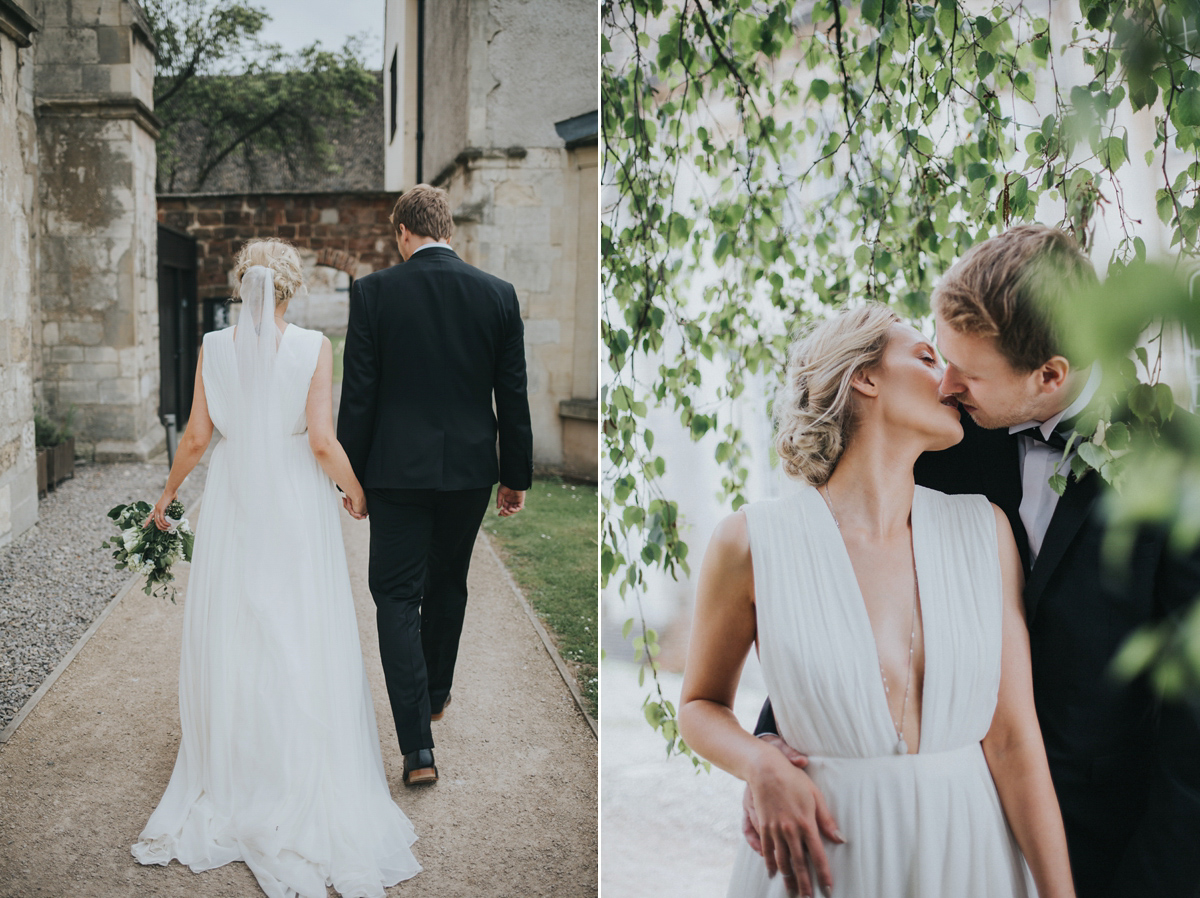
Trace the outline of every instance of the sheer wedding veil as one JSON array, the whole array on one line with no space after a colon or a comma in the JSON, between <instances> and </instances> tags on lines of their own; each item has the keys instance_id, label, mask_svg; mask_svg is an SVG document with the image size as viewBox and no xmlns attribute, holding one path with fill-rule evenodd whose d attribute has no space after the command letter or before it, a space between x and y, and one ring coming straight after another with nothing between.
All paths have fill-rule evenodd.
<instances>
[{"instance_id":1,"label":"sheer wedding veil","mask_svg":"<svg viewBox=\"0 0 1200 898\"><path fill-rule=\"evenodd\" d=\"M278 418L278 403L274 401L278 346L281 335L275 323L275 297L274 270L261 265L252 265L243 274L239 291L242 305L234 336L237 373L239 383L237 433L229 435L238 485L239 503L248 516L258 518L268 512L273 458L278 450L277 442L281 434Z\"/></svg>"}]
</instances>

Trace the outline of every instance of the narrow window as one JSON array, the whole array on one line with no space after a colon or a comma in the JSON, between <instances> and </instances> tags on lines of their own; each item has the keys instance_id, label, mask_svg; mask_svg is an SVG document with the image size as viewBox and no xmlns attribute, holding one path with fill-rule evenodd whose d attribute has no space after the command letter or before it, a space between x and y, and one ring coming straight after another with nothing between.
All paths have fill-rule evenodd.
<instances>
[{"instance_id":1,"label":"narrow window","mask_svg":"<svg viewBox=\"0 0 1200 898\"><path fill-rule=\"evenodd\" d=\"M390 126L389 143L393 140L397 131L397 60L398 48L394 50L390 68Z\"/></svg>"}]
</instances>

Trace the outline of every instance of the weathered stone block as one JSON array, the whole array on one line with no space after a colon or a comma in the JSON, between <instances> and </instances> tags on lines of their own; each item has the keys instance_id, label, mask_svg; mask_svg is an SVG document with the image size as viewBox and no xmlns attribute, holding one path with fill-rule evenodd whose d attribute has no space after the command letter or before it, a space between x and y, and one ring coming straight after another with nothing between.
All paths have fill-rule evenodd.
<instances>
[{"instance_id":1,"label":"weathered stone block","mask_svg":"<svg viewBox=\"0 0 1200 898\"><path fill-rule=\"evenodd\" d=\"M100 345L104 339L104 324L88 321L64 321L60 323L61 343L88 346Z\"/></svg>"},{"instance_id":2,"label":"weathered stone block","mask_svg":"<svg viewBox=\"0 0 1200 898\"><path fill-rule=\"evenodd\" d=\"M37 79L38 92L45 96L61 96L81 93L83 89L83 67L78 65L47 65L37 66Z\"/></svg>"},{"instance_id":3,"label":"weathered stone block","mask_svg":"<svg viewBox=\"0 0 1200 898\"><path fill-rule=\"evenodd\" d=\"M136 405L142 397L136 380L121 378L101 382L98 386L99 401L106 404L129 405ZM115 370L116 366L112 366Z\"/></svg>"},{"instance_id":4,"label":"weathered stone block","mask_svg":"<svg viewBox=\"0 0 1200 898\"><path fill-rule=\"evenodd\" d=\"M98 385L93 382L77 382L66 380L60 380L57 384L57 404L93 404L99 401Z\"/></svg>"},{"instance_id":5,"label":"weathered stone block","mask_svg":"<svg viewBox=\"0 0 1200 898\"><path fill-rule=\"evenodd\" d=\"M128 30L120 27L98 27L95 31L97 43L98 61L105 64L126 64L131 61L130 44L132 36Z\"/></svg>"},{"instance_id":6,"label":"weathered stone block","mask_svg":"<svg viewBox=\"0 0 1200 898\"><path fill-rule=\"evenodd\" d=\"M84 360L84 348L74 345L56 345L50 348L48 357L51 362L58 363L67 363L80 362Z\"/></svg>"},{"instance_id":7,"label":"weathered stone block","mask_svg":"<svg viewBox=\"0 0 1200 898\"><path fill-rule=\"evenodd\" d=\"M84 362L70 365L67 377L72 380L81 381L86 380L99 382L111 378L118 377L118 366L114 363L92 363Z\"/></svg>"},{"instance_id":8,"label":"weathered stone block","mask_svg":"<svg viewBox=\"0 0 1200 898\"><path fill-rule=\"evenodd\" d=\"M81 65L98 63L100 59L98 48L98 37L95 30L86 28L46 28L39 37L36 53L38 65L49 65L72 64Z\"/></svg>"},{"instance_id":9,"label":"weathered stone block","mask_svg":"<svg viewBox=\"0 0 1200 898\"><path fill-rule=\"evenodd\" d=\"M109 346L98 346L94 347L88 347L83 350L84 356L84 361L95 363L118 363L120 356L118 350Z\"/></svg>"}]
</instances>

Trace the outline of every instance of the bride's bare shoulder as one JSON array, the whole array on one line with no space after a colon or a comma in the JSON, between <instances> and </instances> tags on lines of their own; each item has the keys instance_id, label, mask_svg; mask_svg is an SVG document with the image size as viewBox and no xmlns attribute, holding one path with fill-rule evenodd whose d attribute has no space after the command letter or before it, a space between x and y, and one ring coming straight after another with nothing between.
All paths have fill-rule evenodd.
<instances>
[{"instance_id":1,"label":"bride's bare shoulder","mask_svg":"<svg viewBox=\"0 0 1200 898\"><path fill-rule=\"evenodd\" d=\"M747 516L745 510L738 510L726 516L717 524L709 543L708 554L727 564L748 564L750 560L750 537Z\"/></svg>"}]
</instances>

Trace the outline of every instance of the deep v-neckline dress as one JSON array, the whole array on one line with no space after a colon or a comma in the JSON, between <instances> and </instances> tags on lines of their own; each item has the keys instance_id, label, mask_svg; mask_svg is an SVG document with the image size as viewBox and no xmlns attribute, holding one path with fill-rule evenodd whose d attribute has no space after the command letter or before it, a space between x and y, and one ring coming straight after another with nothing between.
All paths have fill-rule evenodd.
<instances>
[{"instance_id":1,"label":"deep v-neckline dress","mask_svg":"<svg viewBox=\"0 0 1200 898\"><path fill-rule=\"evenodd\" d=\"M807 772L823 792L847 842L843 845L825 844L833 870L834 894L844 898L1024 898L1035 894L1028 871L1006 821L981 746L996 709L1001 664L1002 596L994 513L983 496L949 496L917 486L912 509L913 542L924 629L925 668L919 753L896 755L897 736L883 688L873 632L849 555L829 510L816 489L808 487L788 496L746 506L753 564L759 655L780 736L811 757ZM787 894L783 877L768 878L762 858L742 843L736 860L729 895L781 898Z\"/></svg>"}]
</instances>

